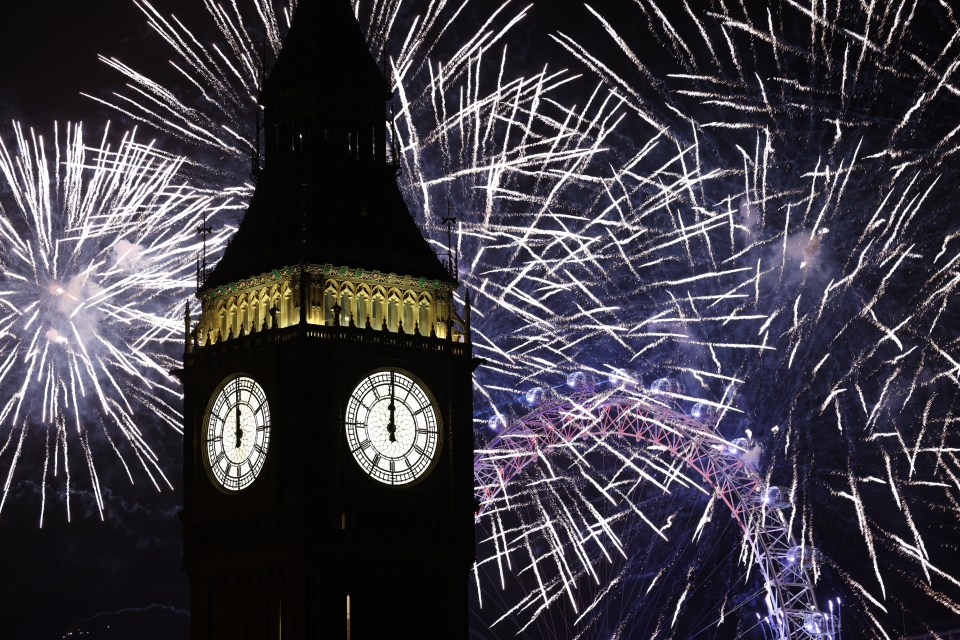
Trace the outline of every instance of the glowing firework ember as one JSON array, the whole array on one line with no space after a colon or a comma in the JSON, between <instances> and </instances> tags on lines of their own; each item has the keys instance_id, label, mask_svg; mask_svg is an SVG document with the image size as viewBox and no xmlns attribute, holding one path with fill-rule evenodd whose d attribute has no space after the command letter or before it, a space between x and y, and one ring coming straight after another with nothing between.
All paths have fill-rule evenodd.
<instances>
[{"instance_id":1,"label":"glowing firework ember","mask_svg":"<svg viewBox=\"0 0 960 640\"><path fill-rule=\"evenodd\" d=\"M588 35L559 33L555 39L593 77L571 86L569 73L548 71L522 76L499 45L521 36L514 25L529 12L498 4L463 43L453 42L461 9L439 2L406 21L398 21L399 1L376 2L360 16L378 50L393 50L404 192L442 252L448 201L453 209L461 279L473 294L475 348L489 363L477 376L481 424L507 430L482 448L481 465L516 454L507 441L562 428L545 412L530 430L536 385L559 387L566 372L582 368L586 379L607 380L638 402L648 402L656 380L680 379L688 391L664 381L656 391L672 393L669 423L687 409L730 444L745 436L765 492L776 487L786 521L763 523L797 542L778 562L815 580L821 608L798 618L797 634L827 638L833 633L825 618L836 595L844 596L847 630L880 639L960 609L960 588L943 523L958 518L957 365L957 231L946 186L955 182L956 20L946 7L787 2L694 8L689 3L641 2L604 15L589 7L581 9L607 43ZM581 637L761 637L783 633L763 603L765 587L753 568L756 554L705 482L660 444L638 444L597 419L580 440L549 441L494 499L479 523L480 619L493 624L492 637L517 632ZM259 40L234 33L242 21L217 17L225 43L204 59L195 36L141 4L200 92L198 107L172 103L167 90L114 61L131 81L131 90L111 101L122 109L233 160L227 186L243 186L254 118ZM256 0L251 11L274 49L286 14ZM614 25L643 25L643 37L618 33ZM217 60L216 84L195 60Z\"/></svg>"},{"instance_id":2,"label":"glowing firework ember","mask_svg":"<svg viewBox=\"0 0 960 640\"><path fill-rule=\"evenodd\" d=\"M255 149L254 126L257 96L267 56L274 59L282 42L281 29L286 29L295 3L290 3L278 17L271 0L254 0L252 9L261 27L256 35L248 33L236 4L226 7L209 0L204 0L205 6L224 41L209 48L174 17L166 18L147 1L133 0L148 19L149 25L171 48L177 60L174 64L175 71L192 86L199 87L198 106L191 106L181 97L116 59L102 57L103 62L128 77L128 93L116 93L111 101L89 96L129 116L157 127L218 157L217 162L205 166L215 176L229 175L227 183L218 186L249 196L252 191L251 185L235 179L249 171L249 160Z\"/></svg>"},{"instance_id":3,"label":"glowing firework ember","mask_svg":"<svg viewBox=\"0 0 960 640\"><path fill-rule=\"evenodd\" d=\"M957 520L957 266L959 236L947 187L956 180L953 114L957 93L951 79L957 60L954 16L946 9L892 4L881 9L787 2L708 11L651 2L616 24L647 24L650 46L618 34L611 19L588 9L611 42L606 49L560 33L556 38L620 97L633 143L619 147L619 162L588 170L603 185L578 215L541 215L521 233L504 231L499 238L522 238L516 268L494 281L509 285L502 294L490 282L476 288L496 295L487 303L481 295L474 306L488 315L528 297L537 320L496 340L504 371L522 356L539 355L546 372L567 360L603 376L627 362L652 362L634 375L650 385L658 370L682 378L689 389L688 410L699 397L719 401L730 382L736 384L739 415L728 413L717 428L730 438L751 434L764 446L763 469L769 485L786 487L790 530L802 550L791 557L810 571L822 596L844 594L849 630L866 637L891 637L960 611L957 569L945 523ZM706 550L633 571L631 557L614 579L636 584L619 618L592 598L622 596L621 588L575 592L578 632L604 637L644 629L682 637L710 633L732 601L749 602L752 588L737 596L730 569L704 562ZM531 532L540 548L513 554L517 574L552 571L543 583L565 587L564 572L553 559L578 545L573 535L551 542L542 530L551 520L531 506L526 518L511 531L516 544ZM573 530L608 554L636 535L637 527L602 530L598 524L625 517L632 502L618 497L615 508ZM679 492L671 491L652 534L672 523L675 540L715 543L701 525L715 519L712 500L683 528L676 524L689 507L668 506ZM581 481L582 491L605 501L622 477L625 463L570 454L572 471L610 480L597 486ZM725 576L712 624L703 609L707 571ZM796 632L801 637L830 637L823 618L809 617ZM782 637L776 621L762 620L738 633ZM544 459L537 479L570 478ZM666 586L659 570L675 560L678 579ZM644 609L658 611L652 620L641 620ZM530 615L545 614L537 604L526 608ZM564 598L549 603L562 610Z\"/></svg>"},{"instance_id":4,"label":"glowing firework ember","mask_svg":"<svg viewBox=\"0 0 960 640\"><path fill-rule=\"evenodd\" d=\"M186 185L179 176L183 160L162 153L128 135L113 149L106 130L99 148L86 146L81 124L54 128L52 143L14 123L12 134L0 139L0 234L3 244L0 331L0 456L7 466L0 510L7 501L16 474L38 473L27 481L40 485L42 525L48 495L63 495L69 519L72 494L82 489L92 491L102 519L105 508L100 476L109 456L120 461L131 483L142 472L158 488L171 485L163 470L168 466L150 448L151 429L144 428L144 415L176 432L181 431L179 384L167 373L177 365L183 338L183 301L195 282L195 262L201 245L197 230L212 211L212 198ZM17 467L25 450L42 447L43 471L32 464ZM224 231L208 239L208 251L216 254L228 233ZM76 479L76 464L83 466L87 479Z\"/></svg>"}]
</instances>

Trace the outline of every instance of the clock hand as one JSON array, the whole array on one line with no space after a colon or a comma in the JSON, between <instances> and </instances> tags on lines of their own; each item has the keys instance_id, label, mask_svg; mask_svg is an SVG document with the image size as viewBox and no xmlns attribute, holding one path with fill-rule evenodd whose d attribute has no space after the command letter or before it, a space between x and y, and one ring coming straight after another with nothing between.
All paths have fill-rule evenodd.
<instances>
[{"instance_id":1,"label":"clock hand","mask_svg":"<svg viewBox=\"0 0 960 640\"><path fill-rule=\"evenodd\" d=\"M394 377L394 373L391 371L390 386L390 401L388 405L389 415L389 419L387 427L390 442L396 442L395 431L396 433L395 418L395 405L394 400L395 394Z\"/></svg>"},{"instance_id":2,"label":"clock hand","mask_svg":"<svg viewBox=\"0 0 960 640\"><path fill-rule=\"evenodd\" d=\"M243 432L240 426L240 409L239 404L236 409L236 428L235 433L236 441L235 448L240 448Z\"/></svg>"},{"instance_id":3,"label":"clock hand","mask_svg":"<svg viewBox=\"0 0 960 640\"><path fill-rule=\"evenodd\" d=\"M236 390L236 426L235 435L236 439L235 444L235 448L239 449L241 446L242 430L240 424L241 415L240 404L240 394L239 381Z\"/></svg>"}]
</instances>

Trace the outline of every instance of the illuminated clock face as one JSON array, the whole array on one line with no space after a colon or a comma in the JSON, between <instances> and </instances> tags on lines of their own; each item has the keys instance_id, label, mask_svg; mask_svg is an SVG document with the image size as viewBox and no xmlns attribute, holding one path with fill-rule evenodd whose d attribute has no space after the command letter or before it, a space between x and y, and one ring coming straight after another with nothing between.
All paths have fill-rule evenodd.
<instances>
[{"instance_id":1,"label":"illuminated clock face","mask_svg":"<svg viewBox=\"0 0 960 640\"><path fill-rule=\"evenodd\" d=\"M270 416L269 407L264 390L256 381L249 377L238 375L228 379L214 395L206 412L204 435L207 468L213 481L221 488L228 491L239 491L251 485L260 473L265 461L269 443L270 427Z\"/></svg>"},{"instance_id":2,"label":"illuminated clock face","mask_svg":"<svg viewBox=\"0 0 960 640\"><path fill-rule=\"evenodd\" d=\"M440 432L435 404L426 389L408 375L397 370L384 370L375 372L361 380L350 396L347 406L345 424L348 446L355 460L371 478L388 485L402 485L411 483L421 478L430 471L437 456L440 444Z\"/></svg>"}]
</instances>

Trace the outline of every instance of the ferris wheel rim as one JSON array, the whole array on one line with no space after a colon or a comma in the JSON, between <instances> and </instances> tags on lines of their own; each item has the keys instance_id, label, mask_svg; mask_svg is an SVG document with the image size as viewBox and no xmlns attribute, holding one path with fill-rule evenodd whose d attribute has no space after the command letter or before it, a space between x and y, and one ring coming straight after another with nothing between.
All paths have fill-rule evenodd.
<instances>
[{"instance_id":1,"label":"ferris wheel rim","mask_svg":"<svg viewBox=\"0 0 960 640\"><path fill-rule=\"evenodd\" d=\"M578 419L595 417L591 412L599 410L601 420L610 418L611 409L630 411L641 408L645 414L637 423L652 430L661 429L657 437L647 437L649 432L642 428L631 433L603 426L601 436L625 437L662 445L664 432L676 436L666 450L695 470L727 507L748 541L754 562L763 575L770 625L779 640L798 638L834 638L832 626L827 633L805 631L802 615L824 615L817 606L812 583L806 569L793 569L794 583L792 593L783 580L784 570L777 567L782 560L767 529L767 516L781 511L763 505L756 509L764 483L760 475L737 455L730 455L734 445L704 423L683 412L669 396L627 393L617 389L599 393L591 389L549 398L504 428L484 449L476 451L474 463L478 507L475 518L479 521L488 506L496 500L502 490L546 449L562 441L564 437L576 437ZM557 415L568 418L561 428L550 417ZM495 447L511 442L506 451ZM502 467L490 460L506 461Z\"/></svg>"}]
</instances>

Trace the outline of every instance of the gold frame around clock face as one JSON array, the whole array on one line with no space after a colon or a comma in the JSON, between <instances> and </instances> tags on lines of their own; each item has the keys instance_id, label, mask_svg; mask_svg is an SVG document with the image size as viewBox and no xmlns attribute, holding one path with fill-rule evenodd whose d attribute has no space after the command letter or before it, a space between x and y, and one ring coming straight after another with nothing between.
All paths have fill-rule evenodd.
<instances>
[{"instance_id":1,"label":"gold frame around clock face","mask_svg":"<svg viewBox=\"0 0 960 640\"><path fill-rule=\"evenodd\" d=\"M226 379L212 396L205 413L203 425L203 455L206 469L211 480L219 489L229 492L241 491L249 486L257 479L265 463L270 436L270 413L269 404L262 386L249 376L237 374Z\"/></svg>"},{"instance_id":2,"label":"gold frame around clock face","mask_svg":"<svg viewBox=\"0 0 960 640\"><path fill-rule=\"evenodd\" d=\"M355 387L349 398L344 420L348 447L355 461L368 476L380 483L393 486L412 484L426 477L432 469L439 456L442 432L436 403L428 390L410 374L396 369L382 369L365 376Z\"/></svg>"}]
</instances>

